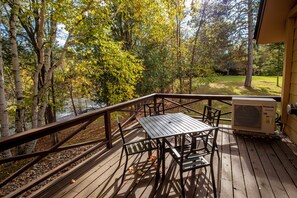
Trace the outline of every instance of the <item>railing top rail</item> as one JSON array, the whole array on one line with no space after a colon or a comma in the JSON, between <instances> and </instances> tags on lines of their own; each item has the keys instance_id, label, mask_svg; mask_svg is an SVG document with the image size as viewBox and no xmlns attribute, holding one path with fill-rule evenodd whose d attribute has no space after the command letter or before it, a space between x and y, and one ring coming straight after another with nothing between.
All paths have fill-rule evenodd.
<instances>
[{"instance_id":1,"label":"railing top rail","mask_svg":"<svg viewBox=\"0 0 297 198\"><path fill-rule=\"evenodd\" d=\"M249 96L251 95L246 96L242 95L223 95L205 94L180 94L162 93L156 93L155 96L158 97L178 98L191 99L208 99L225 100L232 100L233 97L239 97L256 98L272 98L279 102L281 101L281 96Z\"/></svg>"}]
</instances>

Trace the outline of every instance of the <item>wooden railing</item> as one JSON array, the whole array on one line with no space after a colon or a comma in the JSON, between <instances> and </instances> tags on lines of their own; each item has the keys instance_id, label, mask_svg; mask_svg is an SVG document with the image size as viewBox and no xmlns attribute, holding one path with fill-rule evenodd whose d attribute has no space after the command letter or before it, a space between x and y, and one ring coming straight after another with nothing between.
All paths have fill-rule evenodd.
<instances>
[{"instance_id":1,"label":"wooden railing","mask_svg":"<svg viewBox=\"0 0 297 198\"><path fill-rule=\"evenodd\" d=\"M34 140L40 140L53 134L57 133L63 137L59 142L45 149L36 150L34 153L15 156L8 158L4 158L0 159L0 169L11 169L11 166L6 166L12 162L17 162L26 160L27 164L12 173L0 182L0 189L8 184L13 180L49 155L55 153L74 148L88 145L92 145L88 150L60 165L11 193L8 196L15 197L20 195L39 183L56 174L70 165L89 155L93 152L99 150L96 155L103 155L106 151L112 147L114 142L119 139L119 134L117 129L114 125L114 114L119 114L125 118L123 126L135 123L135 117L143 115L143 104L148 103L164 102L165 109L165 113L181 111L186 113L194 117L200 117L202 114L202 108L205 104L222 109L222 121L230 122L231 106L232 96L218 95L184 94L166 94L156 93L143 97L93 111L76 117L61 121L39 128L34 129L21 133L6 137L0 139L0 152L10 149L15 153L17 148ZM99 135L95 139L84 141L73 141L74 137L93 130ZM266 98L273 98L278 102L282 101L280 97L276 96ZM256 96L248 96L251 97L258 97Z\"/></svg>"}]
</instances>

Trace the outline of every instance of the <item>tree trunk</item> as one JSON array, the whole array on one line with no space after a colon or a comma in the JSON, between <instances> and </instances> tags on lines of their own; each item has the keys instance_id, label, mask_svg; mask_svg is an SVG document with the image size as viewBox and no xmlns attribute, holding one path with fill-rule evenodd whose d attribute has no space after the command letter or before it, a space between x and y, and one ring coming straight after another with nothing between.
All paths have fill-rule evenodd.
<instances>
[{"instance_id":1,"label":"tree trunk","mask_svg":"<svg viewBox=\"0 0 297 198\"><path fill-rule=\"evenodd\" d=\"M49 107L47 115L52 117L52 120L48 119L49 121L49 123L54 122L56 122L57 121L56 116L56 101L55 97L54 80L54 73L52 74L51 83L51 92L52 104L54 105L48 105ZM51 140L52 144L53 145L57 144L59 141L58 132L54 133L50 135L51 136ZM53 56L51 53L51 59L52 61L53 60L52 56ZM53 63L51 60L52 65ZM50 66L53 67L53 65ZM52 115L49 115L50 114Z\"/></svg>"},{"instance_id":2,"label":"tree trunk","mask_svg":"<svg viewBox=\"0 0 297 198\"><path fill-rule=\"evenodd\" d=\"M22 82L20 69L19 64L18 53L16 37L16 21L18 14L18 2L19 1L15 0L11 2L13 3L12 4L10 20L10 44L11 48L12 60L13 69L15 86L16 102L16 108L15 123L16 133L19 133L23 131L24 123L24 114L23 99Z\"/></svg>"},{"instance_id":3,"label":"tree trunk","mask_svg":"<svg viewBox=\"0 0 297 198\"><path fill-rule=\"evenodd\" d=\"M33 97L32 118L32 128L36 128L42 125L40 121L40 117L42 113L41 111L43 111L42 120L44 117L45 107L40 110L38 106L39 102L39 101L44 95L40 96L39 87L40 86L39 81L39 77L41 73L42 68L44 64L44 44L43 39L44 33L45 13L45 0L41 0L41 8L40 12L38 9L37 13L39 13L39 16L37 20L36 18L38 24L37 37L37 50L36 48L37 54L37 58L38 60L36 69L34 75L34 87L33 91L34 99ZM29 142L26 147L26 153L31 153L34 151L37 141L38 140L34 140L34 141Z\"/></svg>"},{"instance_id":4,"label":"tree trunk","mask_svg":"<svg viewBox=\"0 0 297 198\"><path fill-rule=\"evenodd\" d=\"M193 71L192 72L196 53L196 49L198 38L202 24L203 24L205 15L205 11L207 4L207 0L203 5L203 9L201 14L199 23L198 28L196 32L193 46L192 51L191 64L189 65L191 65L189 77L189 94L193 93L192 92L192 87Z\"/></svg>"},{"instance_id":5,"label":"tree trunk","mask_svg":"<svg viewBox=\"0 0 297 198\"><path fill-rule=\"evenodd\" d=\"M76 107L74 103L73 93L72 82L70 82L70 85L69 90L70 94L71 102L75 116L79 115L77 113Z\"/></svg>"},{"instance_id":6,"label":"tree trunk","mask_svg":"<svg viewBox=\"0 0 297 198\"><path fill-rule=\"evenodd\" d=\"M2 54L2 39L1 30L0 32L0 121L1 129L0 127L1 133L1 137L4 137L9 136L8 114L7 107L7 102L5 96L5 92L4 85L5 87L4 80L4 66ZM12 155L10 150L7 150L3 152L5 158L7 157L11 157ZM0 24L2 24L1 21L1 14L0 17Z\"/></svg>"},{"instance_id":7,"label":"tree trunk","mask_svg":"<svg viewBox=\"0 0 297 198\"><path fill-rule=\"evenodd\" d=\"M244 85L246 87L251 87L252 78L253 68L253 24L253 18L252 13L253 15L252 4L252 0L248 0L248 63L246 71L246 77Z\"/></svg>"},{"instance_id":8,"label":"tree trunk","mask_svg":"<svg viewBox=\"0 0 297 198\"><path fill-rule=\"evenodd\" d=\"M181 10L180 2L181 1L177 0L177 5L176 22L176 34L177 50L176 54L177 60L176 58L178 69L178 75L180 88L179 89L179 93L181 93L182 95L183 91L182 73L181 56L181 19L180 21L181 12L180 14Z\"/></svg>"}]
</instances>

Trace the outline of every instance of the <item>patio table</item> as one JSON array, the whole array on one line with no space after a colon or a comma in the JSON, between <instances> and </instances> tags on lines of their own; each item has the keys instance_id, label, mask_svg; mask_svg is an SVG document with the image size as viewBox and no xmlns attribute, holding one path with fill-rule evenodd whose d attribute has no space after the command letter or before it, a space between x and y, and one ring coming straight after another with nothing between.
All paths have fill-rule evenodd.
<instances>
[{"instance_id":1,"label":"patio table","mask_svg":"<svg viewBox=\"0 0 297 198\"><path fill-rule=\"evenodd\" d=\"M142 126L150 138L157 140L158 144L160 144L160 156L158 156L158 161L157 176L159 176L160 163L162 163L162 176L165 177L165 143L164 138L172 137L184 134L197 133L216 129L218 127L213 127L206 124L183 113L173 113L171 114L157 115L153 116L138 118L138 121Z\"/></svg>"}]
</instances>

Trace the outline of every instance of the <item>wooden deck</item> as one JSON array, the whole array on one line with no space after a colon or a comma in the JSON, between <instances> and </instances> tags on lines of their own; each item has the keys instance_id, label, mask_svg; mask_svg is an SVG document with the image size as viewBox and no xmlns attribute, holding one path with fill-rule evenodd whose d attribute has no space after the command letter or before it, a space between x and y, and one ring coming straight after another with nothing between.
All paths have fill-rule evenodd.
<instances>
[{"instance_id":1,"label":"wooden deck","mask_svg":"<svg viewBox=\"0 0 297 198\"><path fill-rule=\"evenodd\" d=\"M285 138L281 139L261 138L254 138L238 135L234 136L231 129L221 129L218 138L219 153L220 159L216 154L215 159L215 164L217 164L216 175L216 180L219 197L249 197L253 198L262 197L273 197L282 198L289 197L293 198L297 197L297 148ZM33 196L44 197L179 197L181 190L178 171L178 167L171 157L167 155L166 162L166 175L165 179L155 180L155 169L152 162L147 162L147 155L131 157L127 166L133 162L134 173L130 174L127 170L125 180L123 185L119 186L120 181L123 170L124 157L119 167L119 161L122 147L118 144L104 156L94 159L86 164L79 167L72 173L36 192ZM185 188L187 197L213 197L210 175L209 169L200 171L196 171L196 175L192 176L191 172L183 174L186 180L186 184ZM130 137L135 139L140 138L144 134L139 132Z\"/></svg>"}]
</instances>

